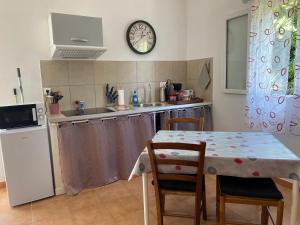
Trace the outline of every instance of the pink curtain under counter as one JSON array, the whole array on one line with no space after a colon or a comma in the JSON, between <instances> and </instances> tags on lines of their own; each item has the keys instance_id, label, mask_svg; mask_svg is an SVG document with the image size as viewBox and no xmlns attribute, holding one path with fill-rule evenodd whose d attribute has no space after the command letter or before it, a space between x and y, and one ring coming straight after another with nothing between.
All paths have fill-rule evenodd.
<instances>
[{"instance_id":1,"label":"pink curtain under counter","mask_svg":"<svg viewBox=\"0 0 300 225\"><path fill-rule=\"evenodd\" d=\"M61 123L58 129L58 133L60 156L61 171L66 192L71 195L78 194L82 189L87 188L97 187L122 179L127 180L132 169L138 157L144 148L146 140L151 140L154 134L153 119L153 115L147 114L142 115L127 116L105 119L90 120L87 122L74 123L70 122Z\"/></svg>"}]
</instances>

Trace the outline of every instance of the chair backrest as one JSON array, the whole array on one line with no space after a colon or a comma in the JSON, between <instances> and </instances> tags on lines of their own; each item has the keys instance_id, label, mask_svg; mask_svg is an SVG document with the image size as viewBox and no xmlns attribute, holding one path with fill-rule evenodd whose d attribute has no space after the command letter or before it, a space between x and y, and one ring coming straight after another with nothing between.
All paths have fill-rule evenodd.
<instances>
[{"instance_id":1,"label":"chair backrest","mask_svg":"<svg viewBox=\"0 0 300 225\"><path fill-rule=\"evenodd\" d=\"M206 143L202 142L199 144L175 143L154 143L148 140L147 144L148 152L150 159L152 169L153 179L155 187L159 188L159 181L162 180L167 181L165 180L178 181L183 181L196 183L196 188L197 192L202 190L202 180L204 164ZM157 158L155 154L156 150L162 150L165 149L172 149L172 151L178 151L182 150L197 151L198 153L198 157L197 161L195 161L180 159ZM160 173L158 169L159 165L165 165L184 166L195 167L197 172L196 172L195 176L188 175L184 174L166 173Z\"/></svg>"},{"instance_id":2,"label":"chair backrest","mask_svg":"<svg viewBox=\"0 0 300 225\"><path fill-rule=\"evenodd\" d=\"M178 124L187 123L196 125L197 126L199 131L203 131L204 127L204 117L200 117L199 119L195 118L172 118L170 119L166 118L165 121L165 129L170 130L171 130L171 125L174 124Z\"/></svg>"}]
</instances>

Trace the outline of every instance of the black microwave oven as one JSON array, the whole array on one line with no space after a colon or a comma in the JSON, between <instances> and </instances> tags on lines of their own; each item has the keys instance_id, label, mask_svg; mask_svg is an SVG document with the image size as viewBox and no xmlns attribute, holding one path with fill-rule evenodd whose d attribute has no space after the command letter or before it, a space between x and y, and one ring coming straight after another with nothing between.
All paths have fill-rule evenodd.
<instances>
[{"instance_id":1,"label":"black microwave oven","mask_svg":"<svg viewBox=\"0 0 300 225\"><path fill-rule=\"evenodd\" d=\"M0 129L11 129L24 127L35 126L40 126L45 124L45 112L43 103L37 103L35 104L24 104L18 105L4 106L0 106Z\"/></svg>"}]
</instances>

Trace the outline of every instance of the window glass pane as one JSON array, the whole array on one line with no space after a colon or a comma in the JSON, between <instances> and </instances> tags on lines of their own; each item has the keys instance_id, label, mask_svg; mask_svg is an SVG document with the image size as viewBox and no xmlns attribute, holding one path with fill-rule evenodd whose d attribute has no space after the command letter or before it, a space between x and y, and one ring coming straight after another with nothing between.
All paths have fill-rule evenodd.
<instances>
[{"instance_id":1,"label":"window glass pane","mask_svg":"<svg viewBox=\"0 0 300 225\"><path fill-rule=\"evenodd\" d=\"M246 88L247 61L247 47L248 25L248 14L227 20L227 35L226 58L226 89L232 89L245 90Z\"/></svg>"}]
</instances>

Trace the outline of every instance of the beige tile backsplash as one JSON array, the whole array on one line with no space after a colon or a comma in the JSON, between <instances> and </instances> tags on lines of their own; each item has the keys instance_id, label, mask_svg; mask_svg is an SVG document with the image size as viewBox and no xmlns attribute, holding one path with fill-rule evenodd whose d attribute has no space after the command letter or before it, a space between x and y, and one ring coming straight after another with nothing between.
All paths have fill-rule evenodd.
<instances>
[{"instance_id":1,"label":"beige tile backsplash","mask_svg":"<svg viewBox=\"0 0 300 225\"><path fill-rule=\"evenodd\" d=\"M155 63L151 61L147 61L145 62L141 61L136 63L137 81L138 82L149 82L154 81L155 75Z\"/></svg>"},{"instance_id":2,"label":"beige tile backsplash","mask_svg":"<svg viewBox=\"0 0 300 225\"><path fill-rule=\"evenodd\" d=\"M80 100L86 101L85 102L85 107L87 108L91 108L95 107L96 99L95 90L95 86L93 85L80 85L76 86L70 86L70 94L71 106L72 104L75 108L75 101Z\"/></svg>"},{"instance_id":3,"label":"beige tile backsplash","mask_svg":"<svg viewBox=\"0 0 300 225\"><path fill-rule=\"evenodd\" d=\"M130 96L136 88L144 98L144 101L150 101L149 92L149 83L151 86L152 101L159 101L159 82L170 79L174 82L179 82L183 83L183 88L193 88L198 96L207 98L210 101L212 97L212 81L207 90L198 90L197 82L201 69L205 62L210 62L212 71L212 59L201 59L203 60L181 61L41 61L41 70L43 87L49 87L56 91L61 91L64 97L60 103L62 110L66 110L75 109L75 100L84 100L87 108L96 107L102 107L106 105L105 92L105 85L108 83L118 88L124 88L125 92L125 102L129 103Z\"/></svg>"},{"instance_id":4,"label":"beige tile backsplash","mask_svg":"<svg viewBox=\"0 0 300 225\"><path fill-rule=\"evenodd\" d=\"M122 83L135 83L137 82L136 63L137 62L131 61L118 61L120 62L116 62L115 66L116 68L116 72L117 84Z\"/></svg>"},{"instance_id":5,"label":"beige tile backsplash","mask_svg":"<svg viewBox=\"0 0 300 225\"><path fill-rule=\"evenodd\" d=\"M98 62L94 62L94 67L95 75L94 73L95 79L95 83L96 85L101 84L111 83L115 84L117 81L117 70L116 66L118 62L114 61L96 61Z\"/></svg>"},{"instance_id":6,"label":"beige tile backsplash","mask_svg":"<svg viewBox=\"0 0 300 225\"><path fill-rule=\"evenodd\" d=\"M62 61L43 61L41 64L41 68L42 82L44 87L51 86L60 86L69 85L69 72L68 63L66 63Z\"/></svg>"},{"instance_id":7,"label":"beige tile backsplash","mask_svg":"<svg viewBox=\"0 0 300 225\"><path fill-rule=\"evenodd\" d=\"M94 71L93 62L85 62L81 61L77 62L75 61L71 61L73 62L69 62L69 84L72 85L94 85L95 81Z\"/></svg>"}]
</instances>

